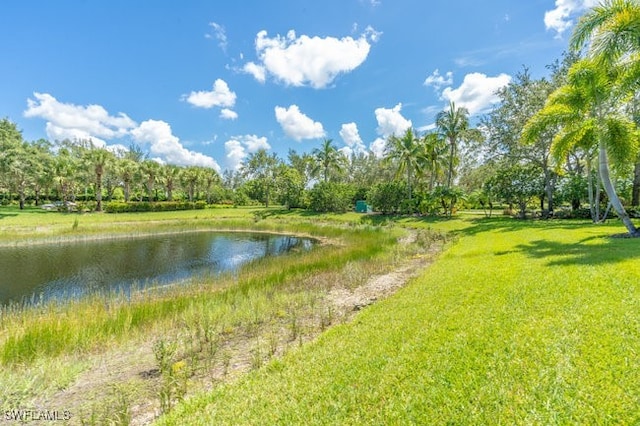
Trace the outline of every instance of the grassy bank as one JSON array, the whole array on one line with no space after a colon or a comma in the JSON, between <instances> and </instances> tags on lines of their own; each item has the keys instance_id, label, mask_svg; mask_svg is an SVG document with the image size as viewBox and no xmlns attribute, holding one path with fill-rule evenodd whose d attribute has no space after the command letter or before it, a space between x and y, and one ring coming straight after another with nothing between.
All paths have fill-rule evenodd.
<instances>
[{"instance_id":1,"label":"grassy bank","mask_svg":"<svg viewBox=\"0 0 640 426\"><path fill-rule=\"evenodd\" d=\"M521 222L503 219L446 221L442 226L459 234L461 240L423 274L391 298L365 309L353 322L333 328L312 343L277 360L231 384L223 385L185 401L158 423L165 425L190 424L639 424L640 386L636 373L640 368L640 240L608 237L621 231L618 224L597 227L583 222ZM424 224L414 219L403 219L416 227Z\"/></svg>"},{"instance_id":2,"label":"grassy bank","mask_svg":"<svg viewBox=\"0 0 640 426\"><path fill-rule=\"evenodd\" d=\"M236 229L305 234L325 242L310 252L297 252L251 263L233 275L207 278L155 291L140 292L132 300L117 295L89 298L60 305L52 304L34 307L11 307L0 312L0 361L4 373L0 378L2 408L57 407L72 410L75 424L101 424L107 419L124 425L134 416L148 411L153 416L168 410L186 395L228 380L235 372L257 369L274 356L280 356L349 316L326 301L327 293L337 287L351 289L361 285L374 275L384 273L443 237L437 233L409 246L397 246L397 239L406 233L395 226L379 227L361 223L359 215L314 215L276 210L211 209L197 212L181 212L123 215L80 215L81 225L70 229L69 222L75 215L28 211L0 219L4 232L0 240L6 244L26 244L54 242L63 239L124 237L127 229L135 229L137 234L219 229Z\"/></svg>"}]
</instances>

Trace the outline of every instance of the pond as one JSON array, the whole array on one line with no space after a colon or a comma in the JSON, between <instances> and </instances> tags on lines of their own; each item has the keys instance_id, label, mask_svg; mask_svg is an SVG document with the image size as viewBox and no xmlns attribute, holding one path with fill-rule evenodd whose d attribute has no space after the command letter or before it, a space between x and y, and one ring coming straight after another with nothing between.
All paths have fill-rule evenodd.
<instances>
[{"instance_id":1,"label":"pond","mask_svg":"<svg viewBox=\"0 0 640 426\"><path fill-rule=\"evenodd\" d=\"M236 270L246 262L269 256L274 256L294 250L309 250L313 244L310 239L287 236L266 234L196 232L192 233L167 234L134 238L100 240L8 247L0 247L0 306L15 302L30 304L43 301L77 298L94 293L113 292L129 293L132 288L139 289L182 281L190 277L209 276Z\"/></svg>"}]
</instances>

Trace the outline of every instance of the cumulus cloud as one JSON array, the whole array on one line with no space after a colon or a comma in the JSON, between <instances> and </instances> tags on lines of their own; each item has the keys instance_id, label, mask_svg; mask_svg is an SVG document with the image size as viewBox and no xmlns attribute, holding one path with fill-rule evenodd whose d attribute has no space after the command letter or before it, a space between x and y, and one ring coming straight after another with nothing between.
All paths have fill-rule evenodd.
<instances>
[{"instance_id":1,"label":"cumulus cloud","mask_svg":"<svg viewBox=\"0 0 640 426\"><path fill-rule=\"evenodd\" d=\"M359 133L356 123L352 122L343 124L342 125L339 134L343 140L346 146L343 150L345 155L349 156L353 153L358 153L366 151L366 147L363 142Z\"/></svg>"},{"instance_id":2,"label":"cumulus cloud","mask_svg":"<svg viewBox=\"0 0 640 426\"><path fill-rule=\"evenodd\" d=\"M59 102L55 97L45 93L34 93L34 99L27 99L27 110L23 113L27 117L37 117L47 120L46 127L47 138L54 140L72 139L91 139L96 146L104 147L114 152L128 149L116 140L130 135L136 142L149 144L151 154L155 155L159 160L168 163L180 165L197 165L211 167L219 171L219 167L214 159L203 154L187 150L180 142L179 138L173 135L169 124L163 121L149 120L143 122L139 125L125 114L110 115L105 108L99 105L82 106ZM115 143L106 144L115 139Z\"/></svg>"},{"instance_id":3,"label":"cumulus cloud","mask_svg":"<svg viewBox=\"0 0 640 426\"><path fill-rule=\"evenodd\" d=\"M265 67L254 63L255 62L248 62L243 66L242 70L246 73L251 74L255 79L261 83L265 83L266 79L266 71Z\"/></svg>"},{"instance_id":4,"label":"cumulus cloud","mask_svg":"<svg viewBox=\"0 0 640 426\"><path fill-rule=\"evenodd\" d=\"M238 114L234 111L230 109L226 108L223 108L220 113L220 118L221 118L229 120L234 120L238 118Z\"/></svg>"},{"instance_id":5,"label":"cumulus cloud","mask_svg":"<svg viewBox=\"0 0 640 426\"><path fill-rule=\"evenodd\" d=\"M309 86L317 89L326 87L332 83L339 74L351 72L365 61L369 53L372 43L377 41L381 34L368 26L362 35L355 39L349 36L338 39L334 37L310 37L306 35L297 36L295 31L291 30L284 36L277 35L271 39L264 30L259 32L256 37L255 46L260 63L248 62L243 68L244 72L251 73L260 83L265 81L267 72L285 85L298 86Z\"/></svg>"},{"instance_id":6,"label":"cumulus cloud","mask_svg":"<svg viewBox=\"0 0 640 426\"><path fill-rule=\"evenodd\" d=\"M407 128L412 127L412 121L405 118L401 115L402 104L398 103L394 108L378 108L375 110L375 114L378 125L376 130L378 134L384 138L386 138L392 135L399 135L405 132Z\"/></svg>"},{"instance_id":7,"label":"cumulus cloud","mask_svg":"<svg viewBox=\"0 0 640 426\"><path fill-rule=\"evenodd\" d=\"M433 73L426 78L423 84L426 86L430 86L437 90L444 86L450 86L453 82L453 73L450 71L446 72L444 76L440 75L439 71L437 68Z\"/></svg>"},{"instance_id":8,"label":"cumulus cloud","mask_svg":"<svg viewBox=\"0 0 640 426\"><path fill-rule=\"evenodd\" d=\"M272 148L265 137L259 137L256 135L245 135L241 136L235 136L226 142L225 141L226 163L226 167L231 170L239 170L242 165L242 163L249 153L256 152L261 149L268 150Z\"/></svg>"},{"instance_id":9,"label":"cumulus cloud","mask_svg":"<svg viewBox=\"0 0 640 426\"><path fill-rule=\"evenodd\" d=\"M381 158L384 156L386 148L386 139L382 138L376 138L370 145L369 149L377 158Z\"/></svg>"},{"instance_id":10,"label":"cumulus cloud","mask_svg":"<svg viewBox=\"0 0 640 426\"><path fill-rule=\"evenodd\" d=\"M122 137L128 133L131 128L135 127L137 123L125 114L121 112L114 116L109 114L105 108L99 105L82 106L60 102L50 94L34 92L33 99L27 99L27 108L24 112L25 117L35 117L47 120L46 131L48 138L55 140L70 139L92 139L97 145L102 146L106 144L105 140Z\"/></svg>"},{"instance_id":11,"label":"cumulus cloud","mask_svg":"<svg viewBox=\"0 0 640 426\"><path fill-rule=\"evenodd\" d=\"M511 80L511 76L503 73L495 77L490 77L481 73L470 73L465 76L462 84L457 88L447 87L442 91L441 98L450 102L454 102L459 106L466 107L471 115L484 112L494 104L499 102L499 98L496 92L501 88L509 84Z\"/></svg>"},{"instance_id":12,"label":"cumulus cloud","mask_svg":"<svg viewBox=\"0 0 640 426\"><path fill-rule=\"evenodd\" d=\"M286 135L297 141L300 141L304 139L310 139L319 138L325 136L325 132L321 123L314 121L300 111L298 105L291 105L290 107L286 108L278 106L275 107L275 113L276 119L281 126Z\"/></svg>"},{"instance_id":13,"label":"cumulus cloud","mask_svg":"<svg viewBox=\"0 0 640 426\"><path fill-rule=\"evenodd\" d=\"M384 154L386 147L386 143L388 138L393 135L399 135L403 133L409 128L413 126L412 121L402 116L401 112L402 104L398 103L394 108L378 108L375 110L375 114L378 125L376 131L379 136L370 144L369 149L376 157L381 158Z\"/></svg>"},{"instance_id":14,"label":"cumulus cloud","mask_svg":"<svg viewBox=\"0 0 640 426\"><path fill-rule=\"evenodd\" d=\"M136 142L149 144L151 154L157 156L162 160L168 163L185 166L193 165L211 167L220 173L220 168L217 162L212 158L203 154L188 150L182 145L178 137L174 136L169 124L160 120L146 120L140 124L137 128L131 130L131 134Z\"/></svg>"},{"instance_id":15,"label":"cumulus cloud","mask_svg":"<svg viewBox=\"0 0 640 426\"><path fill-rule=\"evenodd\" d=\"M209 91L193 91L188 95L183 95L183 100L185 100L189 103L197 107L208 109L214 107L234 107L236 99L236 94L230 90L226 82L221 79L216 79L213 85L213 90Z\"/></svg>"},{"instance_id":16,"label":"cumulus cloud","mask_svg":"<svg viewBox=\"0 0 640 426\"><path fill-rule=\"evenodd\" d=\"M573 18L586 10L595 6L599 3L599 0L555 0L555 9L545 12L544 21L546 29L556 31L556 37L560 38L565 31L573 25Z\"/></svg>"}]
</instances>

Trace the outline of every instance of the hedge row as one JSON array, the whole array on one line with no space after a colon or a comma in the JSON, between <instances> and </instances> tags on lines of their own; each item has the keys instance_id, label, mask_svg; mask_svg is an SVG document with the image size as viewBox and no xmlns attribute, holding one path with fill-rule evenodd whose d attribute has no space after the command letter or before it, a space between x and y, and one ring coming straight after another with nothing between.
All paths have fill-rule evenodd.
<instances>
[{"instance_id":1,"label":"hedge row","mask_svg":"<svg viewBox=\"0 0 640 426\"><path fill-rule=\"evenodd\" d=\"M168 211L186 210L205 209L206 205L205 201L188 202L184 201L178 202L156 202L152 203L148 202L111 202L106 205L105 210L108 214L109 213L147 212Z\"/></svg>"}]
</instances>

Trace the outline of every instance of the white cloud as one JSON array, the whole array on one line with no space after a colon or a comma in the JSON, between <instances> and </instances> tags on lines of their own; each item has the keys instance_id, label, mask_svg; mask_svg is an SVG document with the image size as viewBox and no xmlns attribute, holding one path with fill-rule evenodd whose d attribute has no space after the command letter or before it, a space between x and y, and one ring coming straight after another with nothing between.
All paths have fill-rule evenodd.
<instances>
[{"instance_id":1,"label":"white cloud","mask_svg":"<svg viewBox=\"0 0 640 426\"><path fill-rule=\"evenodd\" d=\"M431 86L438 90L442 87L451 85L453 82L453 73L450 71L446 72L444 76L440 75L437 68L433 73L426 78L423 84L426 86Z\"/></svg>"},{"instance_id":2,"label":"white cloud","mask_svg":"<svg viewBox=\"0 0 640 426\"><path fill-rule=\"evenodd\" d=\"M226 52L227 45L228 43L225 28L221 25L214 22L210 22L209 25L213 30L213 35L209 34L204 35L207 38L214 38L214 37L218 40L218 44L221 49Z\"/></svg>"},{"instance_id":3,"label":"white cloud","mask_svg":"<svg viewBox=\"0 0 640 426\"><path fill-rule=\"evenodd\" d=\"M217 162L212 158L203 154L188 150L181 144L179 138L173 135L169 124L160 120L146 120L130 132L136 142L149 144L151 154L155 155L167 163L185 166L194 165L208 167L212 168L219 172L220 168Z\"/></svg>"},{"instance_id":4,"label":"white cloud","mask_svg":"<svg viewBox=\"0 0 640 426\"><path fill-rule=\"evenodd\" d=\"M386 139L382 138L378 138L371 143L369 148L377 158L381 158L384 156L386 148Z\"/></svg>"},{"instance_id":5,"label":"white cloud","mask_svg":"<svg viewBox=\"0 0 640 426\"><path fill-rule=\"evenodd\" d=\"M300 112L298 105L292 105L288 108L277 106L275 108L276 119L281 126L286 135L297 141L301 141L303 139L308 139L319 138L325 136L325 132L321 123L313 121L311 118Z\"/></svg>"},{"instance_id":6,"label":"white cloud","mask_svg":"<svg viewBox=\"0 0 640 426\"><path fill-rule=\"evenodd\" d=\"M481 73L470 73L465 76L462 84L457 88L448 87L443 90L441 95L441 99L451 102L455 102L457 106L467 107L471 116L472 115L486 111L492 105L499 102L499 98L496 93L501 88L507 85L511 80L511 76L505 74L501 74L495 77L490 77Z\"/></svg>"},{"instance_id":7,"label":"white cloud","mask_svg":"<svg viewBox=\"0 0 640 426\"><path fill-rule=\"evenodd\" d=\"M238 118L238 114L234 111L230 109L226 108L223 108L220 113L220 118L231 120L234 120Z\"/></svg>"},{"instance_id":8,"label":"white cloud","mask_svg":"<svg viewBox=\"0 0 640 426\"><path fill-rule=\"evenodd\" d=\"M256 35L255 46L261 64L246 63L243 70L253 75L260 83L265 81L267 71L277 79L286 85L297 86L310 86L317 89L330 85L339 74L351 72L365 61L371 48L371 43L377 41L381 34L368 26L365 31L359 38L355 39L349 36L340 39L333 37L323 37L302 35L298 37L294 31L290 30L285 37L278 35L270 39L265 30L261 31Z\"/></svg>"},{"instance_id":9,"label":"white cloud","mask_svg":"<svg viewBox=\"0 0 640 426\"><path fill-rule=\"evenodd\" d=\"M343 140L346 145L343 152L349 157L352 153L358 153L366 151L366 147L363 142L360 136L356 123L352 122L348 123L342 124L339 134Z\"/></svg>"},{"instance_id":10,"label":"white cloud","mask_svg":"<svg viewBox=\"0 0 640 426\"><path fill-rule=\"evenodd\" d=\"M402 103L399 103L391 109L385 108L378 108L375 110L375 114L378 124L378 126L376 130L378 134L384 138L386 138L392 135L399 135L405 132L407 128L412 127L412 121L403 117L400 112L402 107Z\"/></svg>"},{"instance_id":11,"label":"white cloud","mask_svg":"<svg viewBox=\"0 0 640 426\"><path fill-rule=\"evenodd\" d=\"M266 70L264 66L258 65L253 62L248 62L243 66L242 70L246 73L253 75L254 78L261 83L265 83L266 79Z\"/></svg>"},{"instance_id":12,"label":"white cloud","mask_svg":"<svg viewBox=\"0 0 640 426\"><path fill-rule=\"evenodd\" d=\"M236 171L240 169L243 160L246 156L246 150L239 141L235 140L230 140L225 142L226 162L226 167L230 170Z\"/></svg>"},{"instance_id":13,"label":"white cloud","mask_svg":"<svg viewBox=\"0 0 640 426\"><path fill-rule=\"evenodd\" d=\"M239 170L243 161L249 153L256 152L261 149L268 150L272 148L265 137L259 137L256 135L244 135L242 136L235 136L226 142L225 141L226 163L226 167L231 170Z\"/></svg>"},{"instance_id":14,"label":"white cloud","mask_svg":"<svg viewBox=\"0 0 640 426\"><path fill-rule=\"evenodd\" d=\"M193 91L188 95L183 95L182 98L194 106L208 109L216 106L225 107L234 107L236 99L236 94L230 90L226 82L221 79L216 79L213 85L213 91Z\"/></svg>"},{"instance_id":15,"label":"white cloud","mask_svg":"<svg viewBox=\"0 0 640 426\"><path fill-rule=\"evenodd\" d=\"M595 6L599 3L599 0L555 0L555 9L545 12L544 19L545 26L548 31L550 29L556 31L556 37L559 38L562 36L563 32L570 28L573 24L573 18L586 10Z\"/></svg>"},{"instance_id":16,"label":"white cloud","mask_svg":"<svg viewBox=\"0 0 640 426\"><path fill-rule=\"evenodd\" d=\"M24 113L25 117L37 117L47 120L46 127L46 132L49 139L58 140L67 139L92 139L97 145L102 146L106 144L105 140L122 137L128 133L131 128L135 127L137 123L125 114L121 112L114 116L110 115L105 108L99 105L82 106L60 102L50 94L34 92L34 99L27 99L27 108Z\"/></svg>"}]
</instances>

